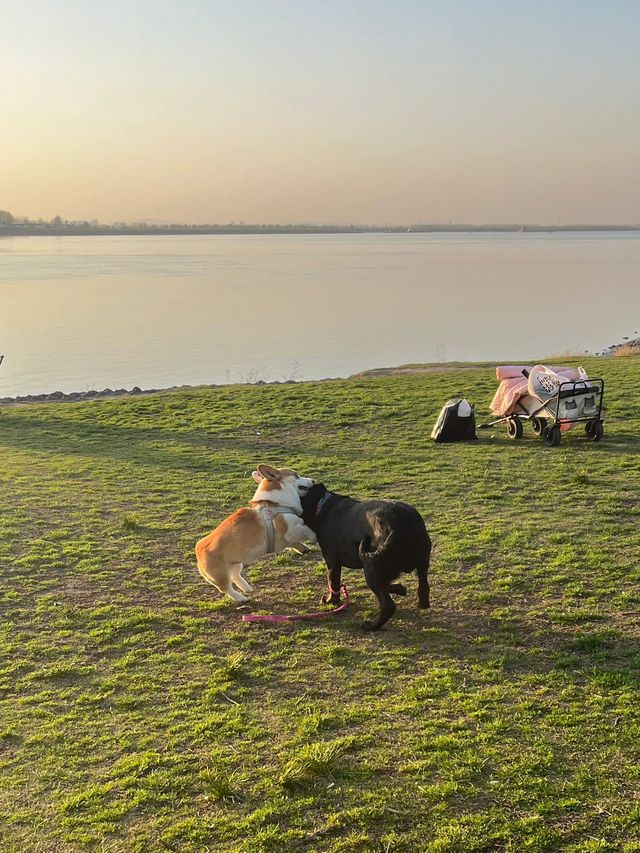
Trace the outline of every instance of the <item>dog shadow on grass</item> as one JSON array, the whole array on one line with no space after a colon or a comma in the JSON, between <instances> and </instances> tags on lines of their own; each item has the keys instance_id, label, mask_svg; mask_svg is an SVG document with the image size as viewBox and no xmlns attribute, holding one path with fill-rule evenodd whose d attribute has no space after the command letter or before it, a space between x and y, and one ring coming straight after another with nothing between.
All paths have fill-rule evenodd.
<instances>
[{"instance_id":1,"label":"dog shadow on grass","mask_svg":"<svg viewBox=\"0 0 640 853\"><path fill-rule=\"evenodd\" d=\"M633 615L580 612L556 615L542 611L525 612L513 606L503 615L496 616L460 601L454 604L440 603L435 594L431 609L418 610L415 590L411 589L406 597L397 599L398 610L382 630L372 633L363 630L362 622L376 614L376 601L360 579L350 582L351 599L348 609L333 616L328 608L324 618L283 623L265 623L251 626L252 637L262 636L267 643L284 631L294 639L312 643L321 653L336 657L335 663L346 671L359 666L378 652L407 670L454 662L461 667L477 666L481 669L494 669L508 676L544 675L555 672L571 680L595 677L610 685L640 687L637 662L640 657L640 640ZM318 604L323 588L321 577L314 580L314 595L305 594L302 603L299 596L288 592L272 610L279 613L303 613L324 609ZM253 604L261 610L272 596L265 591L264 602Z\"/></svg>"},{"instance_id":2,"label":"dog shadow on grass","mask_svg":"<svg viewBox=\"0 0 640 853\"><path fill-rule=\"evenodd\" d=\"M435 604L430 610L400 609L383 630L373 635L365 635L360 626L362 616L370 615L370 608L364 605L355 618L340 620L340 615L333 620L339 632L364 637L370 651L370 644L399 655L412 665L419 666L419 662L454 661L463 666L477 666L483 669L494 669L515 675L543 675L554 671L570 677L595 676L610 684L638 688L640 684L637 662L640 658L640 640L633 617L596 617L591 621L577 621L573 624L557 624L545 613L510 615L506 618L497 618L487 614Z\"/></svg>"}]
</instances>

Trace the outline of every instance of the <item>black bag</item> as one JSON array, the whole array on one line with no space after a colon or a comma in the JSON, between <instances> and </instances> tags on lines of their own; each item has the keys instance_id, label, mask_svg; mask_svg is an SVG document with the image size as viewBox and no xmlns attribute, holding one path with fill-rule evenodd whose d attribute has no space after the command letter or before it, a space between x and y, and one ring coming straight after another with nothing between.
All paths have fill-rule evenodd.
<instances>
[{"instance_id":1,"label":"black bag","mask_svg":"<svg viewBox=\"0 0 640 853\"><path fill-rule=\"evenodd\" d=\"M465 399L450 400L445 404L440 413L431 434L432 439L438 443L477 440L475 417L473 406Z\"/></svg>"}]
</instances>

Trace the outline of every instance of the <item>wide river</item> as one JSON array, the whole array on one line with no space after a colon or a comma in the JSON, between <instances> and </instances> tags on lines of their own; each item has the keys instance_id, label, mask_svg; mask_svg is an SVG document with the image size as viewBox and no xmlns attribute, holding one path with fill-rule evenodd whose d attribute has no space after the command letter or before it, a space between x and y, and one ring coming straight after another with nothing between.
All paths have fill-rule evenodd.
<instances>
[{"instance_id":1,"label":"wide river","mask_svg":"<svg viewBox=\"0 0 640 853\"><path fill-rule=\"evenodd\" d=\"M631 233L580 233L391 234L341 235L0 237L0 353L6 356L0 370L0 397L43 392L237 382L345 376L367 368L440 360L534 360L569 351L598 351L640 329L640 235Z\"/></svg>"}]
</instances>

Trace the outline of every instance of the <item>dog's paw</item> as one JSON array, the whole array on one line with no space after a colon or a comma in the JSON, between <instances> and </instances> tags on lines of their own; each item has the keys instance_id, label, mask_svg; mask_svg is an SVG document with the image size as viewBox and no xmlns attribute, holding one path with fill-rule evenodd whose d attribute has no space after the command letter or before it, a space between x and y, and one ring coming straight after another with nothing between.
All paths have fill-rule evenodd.
<instances>
[{"instance_id":1,"label":"dog's paw","mask_svg":"<svg viewBox=\"0 0 640 853\"><path fill-rule=\"evenodd\" d=\"M338 605L340 602L340 597L332 595L326 592L321 598L321 604L326 605Z\"/></svg>"},{"instance_id":2,"label":"dog's paw","mask_svg":"<svg viewBox=\"0 0 640 853\"><path fill-rule=\"evenodd\" d=\"M376 622L369 620L365 620L362 624L362 630L368 632L372 632L380 630L380 626Z\"/></svg>"},{"instance_id":3,"label":"dog's paw","mask_svg":"<svg viewBox=\"0 0 640 853\"><path fill-rule=\"evenodd\" d=\"M404 585L399 583L395 583L390 586L390 592L395 595L402 596L407 596L407 590Z\"/></svg>"},{"instance_id":4,"label":"dog's paw","mask_svg":"<svg viewBox=\"0 0 640 853\"><path fill-rule=\"evenodd\" d=\"M422 609L428 609L430 608L430 604L428 600L423 600L419 601L419 608Z\"/></svg>"}]
</instances>

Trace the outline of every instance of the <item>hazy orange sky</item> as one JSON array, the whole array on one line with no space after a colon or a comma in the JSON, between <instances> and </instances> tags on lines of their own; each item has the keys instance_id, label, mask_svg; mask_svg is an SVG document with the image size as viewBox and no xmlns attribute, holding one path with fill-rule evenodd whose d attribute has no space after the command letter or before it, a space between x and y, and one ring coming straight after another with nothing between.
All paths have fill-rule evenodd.
<instances>
[{"instance_id":1,"label":"hazy orange sky","mask_svg":"<svg viewBox=\"0 0 640 853\"><path fill-rule=\"evenodd\" d=\"M116 0L106 3L73 0L3 3L0 31L0 116L0 207L18 215L128 221L150 219L186 222L497 222L599 223L640 222L640 3L629 0L527 0L456 2L353 0L279 0L216 2L209 0Z\"/></svg>"}]
</instances>

